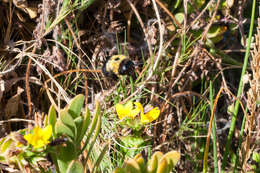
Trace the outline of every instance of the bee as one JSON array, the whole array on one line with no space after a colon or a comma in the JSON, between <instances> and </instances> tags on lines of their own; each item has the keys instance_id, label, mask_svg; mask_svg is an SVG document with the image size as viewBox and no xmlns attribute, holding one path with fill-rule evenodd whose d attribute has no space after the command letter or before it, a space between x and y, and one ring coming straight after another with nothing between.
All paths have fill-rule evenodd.
<instances>
[{"instance_id":1,"label":"bee","mask_svg":"<svg viewBox=\"0 0 260 173\"><path fill-rule=\"evenodd\" d=\"M65 135L64 135L60 137L55 139L48 144L51 146L55 146L59 145L66 146L66 143L68 140L67 136L66 138Z\"/></svg>"},{"instance_id":2,"label":"bee","mask_svg":"<svg viewBox=\"0 0 260 173\"><path fill-rule=\"evenodd\" d=\"M130 60L127 56L123 55L115 55L111 57L110 57L106 63L104 65L102 69L103 74L107 77L111 77L115 79L116 79L121 75L132 75L135 69L135 65L133 61Z\"/></svg>"}]
</instances>

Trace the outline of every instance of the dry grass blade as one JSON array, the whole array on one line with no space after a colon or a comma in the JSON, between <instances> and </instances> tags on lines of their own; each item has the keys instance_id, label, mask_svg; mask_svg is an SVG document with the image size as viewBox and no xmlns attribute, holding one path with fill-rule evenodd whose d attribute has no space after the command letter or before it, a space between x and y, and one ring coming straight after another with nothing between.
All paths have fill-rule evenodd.
<instances>
[{"instance_id":1,"label":"dry grass blade","mask_svg":"<svg viewBox=\"0 0 260 173\"><path fill-rule=\"evenodd\" d=\"M253 130L259 131L259 129L255 129L256 127L256 120L258 119L260 111L260 108L258 103L260 98L260 18L258 18L258 24L257 33L255 36L256 39L254 49L252 52L252 59L251 63L252 75L253 73L252 78L250 81L250 88L248 92L247 91L248 99L248 107L250 112L250 116L247 116L246 127L247 134L246 139L244 146L243 169L245 171L247 171L247 160L248 160L254 144L252 142L252 137L254 133Z\"/></svg>"},{"instance_id":2,"label":"dry grass blade","mask_svg":"<svg viewBox=\"0 0 260 173\"><path fill-rule=\"evenodd\" d=\"M150 69L147 71L149 71L148 75L146 79L141 86L139 86L137 90L126 99L123 101L125 102L131 98L135 95L142 90L145 85L151 78L158 64L161 57L161 56L163 49L163 30L161 24L160 16L159 13L155 0L152 0L155 13L156 13L157 20L159 28L160 38L159 49L157 55L157 56L155 59L154 65L151 65ZM153 54L150 47L152 45L149 43L148 34L149 33L147 33L143 23L139 15L139 14L134 6L131 2L130 0L127 0L129 4L135 13L142 27L146 37L149 49L150 54L150 58L153 58Z\"/></svg>"},{"instance_id":3,"label":"dry grass blade","mask_svg":"<svg viewBox=\"0 0 260 173\"><path fill-rule=\"evenodd\" d=\"M44 87L51 102L54 106L56 110L60 110L56 103L55 104L55 99L52 97L48 87L47 83L62 75L75 72L82 72L97 73L101 73L101 70L97 70L83 69L74 69L76 70L72 70L64 71L60 73L53 76L53 78L51 78L45 81L45 82L43 86Z\"/></svg>"},{"instance_id":4,"label":"dry grass blade","mask_svg":"<svg viewBox=\"0 0 260 173\"><path fill-rule=\"evenodd\" d=\"M209 123L208 132L207 137L205 150L204 154L203 163L203 170L205 171L207 170L208 160L208 159L209 143L212 130L212 124L215 112L216 107L221 93L222 93L223 87L221 87L215 99L215 100L212 111L211 110L211 115Z\"/></svg>"},{"instance_id":5,"label":"dry grass blade","mask_svg":"<svg viewBox=\"0 0 260 173\"><path fill-rule=\"evenodd\" d=\"M175 23L177 25L178 25L179 28L182 28L182 26L174 16L165 6L162 2L159 1L161 0L155 0L158 5L166 12Z\"/></svg>"}]
</instances>

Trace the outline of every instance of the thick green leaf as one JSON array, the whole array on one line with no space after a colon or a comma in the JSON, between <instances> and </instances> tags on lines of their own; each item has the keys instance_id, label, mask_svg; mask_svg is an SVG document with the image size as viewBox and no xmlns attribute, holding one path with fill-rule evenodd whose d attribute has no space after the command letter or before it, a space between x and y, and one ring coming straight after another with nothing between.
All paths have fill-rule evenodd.
<instances>
[{"instance_id":1,"label":"thick green leaf","mask_svg":"<svg viewBox=\"0 0 260 173\"><path fill-rule=\"evenodd\" d=\"M96 113L92 120L91 126L88 132L88 134L84 142L84 145L81 151L82 153L83 151L83 149L84 151L86 147L89 142L91 136L93 136L93 132L95 129L97 125L97 122L100 116L100 105L98 102L96 108ZM90 153L89 151L88 153Z\"/></svg>"},{"instance_id":2,"label":"thick green leaf","mask_svg":"<svg viewBox=\"0 0 260 173\"><path fill-rule=\"evenodd\" d=\"M76 139L76 143L80 145L80 141L81 141L80 137L82 129L83 123L83 118L84 117L80 116L75 119L74 120L76 126L77 134Z\"/></svg>"},{"instance_id":3,"label":"thick green leaf","mask_svg":"<svg viewBox=\"0 0 260 173\"><path fill-rule=\"evenodd\" d=\"M79 137L77 140L78 142L82 140L86 133L86 132L88 129L90 123L90 119L91 115L89 109L88 110L86 106L86 112L84 117L83 115L83 122L80 135L78 135Z\"/></svg>"},{"instance_id":4,"label":"thick green leaf","mask_svg":"<svg viewBox=\"0 0 260 173\"><path fill-rule=\"evenodd\" d=\"M132 159L128 160L125 164L125 169L127 173L141 173L141 169L138 164L134 159Z\"/></svg>"},{"instance_id":5,"label":"thick green leaf","mask_svg":"<svg viewBox=\"0 0 260 173\"><path fill-rule=\"evenodd\" d=\"M169 173L171 169L170 169L166 159L165 158L161 160L158 166L158 168L156 172L157 173Z\"/></svg>"},{"instance_id":6,"label":"thick green leaf","mask_svg":"<svg viewBox=\"0 0 260 173\"><path fill-rule=\"evenodd\" d=\"M62 173L66 172L69 166L72 161L73 160L77 159L78 156L77 155L75 147L74 147L73 143L69 142L68 143L67 141L66 146L57 146L57 160L59 169L61 173Z\"/></svg>"},{"instance_id":7,"label":"thick green leaf","mask_svg":"<svg viewBox=\"0 0 260 173\"><path fill-rule=\"evenodd\" d=\"M101 127L101 118L99 115L98 118L97 125L95 129L95 133L93 134L92 135L92 140L89 145L88 152L86 159L87 161L93 148L95 143L100 131ZM84 148L83 146L82 151L85 149L87 143L85 143Z\"/></svg>"},{"instance_id":8,"label":"thick green leaf","mask_svg":"<svg viewBox=\"0 0 260 173\"><path fill-rule=\"evenodd\" d=\"M77 136L77 132L76 125L71 115L65 110L61 110L60 113L60 117L59 117L63 124L70 128L74 133L75 137Z\"/></svg>"},{"instance_id":9,"label":"thick green leaf","mask_svg":"<svg viewBox=\"0 0 260 173\"><path fill-rule=\"evenodd\" d=\"M142 173L148 172L147 171L147 167L145 161L140 153L138 154L134 157L134 159L138 164L140 168Z\"/></svg>"},{"instance_id":10,"label":"thick green leaf","mask_svg":"<svg viewBox=\"0 0 260 173\"><path fill-rule=\"evenodd\" d=\"M0 148L2 144L5 140L5 138L1 138L0 141Z\"/></svg>"},{"instance_id":11,"label":"thick green leaf","mask_svg":"<svg viewBox=\"0 0 260 173\"><path fill-rule=\"evenodd\" d=\"M4 153L7 149L9 149L11 145L14 141L10 138L7 138L2 144L0 149L0 153Z\"/></svg>"},{"instance_id":12,"label":"thick green leaf","mask_svg":"<svg viewBox=\"0 0 260 173\"><path fill-rule=\"evenodd\" d=\"M149 173L156 173L156 171L158 167L159 160L163 157L163 153L158 151L156 152L152 155L152 158L148 161L147 168Z\"/></svg>"},{"instance_id":13,"label":"thick green leaf","mask_svg":"<svg viewBox=\"0 0 260 173\"><path fill-rule=\"evenodd\" d=\"M75 96L71 101L67 108L66 108L69 113L72 117L74 119L80 116L81 114L81 110L83 106L84 101L84 97L81 93L80 95Z\"/></svg>"},{"instance_id":14,"label":"thick green leaf","mask_svg":"<svg viewBox=\"0 0 260 173\"><path fill-rule=\"evenodd\" d=\"M167 153L160 159L166 159L169 166L170 165L171 165L171 169L176 165L180 158L180 153L176 151L171 151Z\"/></svg>"},{"instance_id":15,"label":"thick green leaf","mask_svg":"<svg viewBox=\"0 0 260 173\"><path fill-rule=\"evenodd\" d=\"M72 161L69 165L67 170L66 173L83 173L84 171L83 165L78 161Z\"/></svg>"},{"instance_id":16,"label":"thick green leaf","mask_svg":"<svg viewBox=\"0 0 260 173\"><path fill-rule=\"evenodd\" d=\"M71 161L68 161L66 162L58 159L57 162L58 162L58 166L60 173L65 173L68 168L69 165Z\"/></svg>"},{"instance_id":17,"label":"thick green leaf","mask_svg":"<svg viewBox=\"0 0 260 173\"><path fill-rule=\"evenodd\" d=\"M68 127L61 122L61 120L58 120L55 125L55 131L57 136L63 135L64 134L69 137L73 140L75 137L73 131Z\"/></svg>"},{"instance_id":18,"label":"thick green leaf","mask_svg":"<svg viewBox=\"0 0 260 173\"><path fill-rule=\"evenodd\" d=\"M126 173L125 169L123 168L117 168L112 172L115 173Z\"/></svg>"},{"instance_id":19,"label":"thick green leaf","mask_svg":"<svg viewBox=\"0 0 260 173\"><path fill-rule=\"evenodd\" d=\"M56 138L55 131L55 126L57 119L57 117L55 109L53 105L52 105L49 110L48 115L48 124L50 124L52 126L54 138Z\"/></svg>"}]
</instances>

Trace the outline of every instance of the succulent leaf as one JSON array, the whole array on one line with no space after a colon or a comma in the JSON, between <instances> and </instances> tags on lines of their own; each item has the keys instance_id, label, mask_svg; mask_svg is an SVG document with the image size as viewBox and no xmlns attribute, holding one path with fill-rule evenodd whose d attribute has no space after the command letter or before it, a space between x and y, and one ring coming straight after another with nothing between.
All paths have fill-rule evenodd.
<instances>
[{"instance_id":1,"label":"succulent leaf","mask_svg":"<svg viewBox=\"0 0 260 173\"><path fill-rule=\"evenodd\" d=\"M75 96L71 101L66 110L68 111L68 112L72 117L74 119L80 116L81 114L81 110L83 106L84 101L84 97L81 93L80 95Z\"/></svg>"},{"instance_id":2,"label":"succulent leaf","mask_svg":"<svg viewBox=\"0 0 260 173\"><path fill-rule=\"evenodd\" d=\"M66 173L83 173L84 171L83 165L78 161L72 161L69 165L67 170Z\"/></svg>"},{"instance_id":3,"label":"succulent leaf","mask_svg":"<svg viewBox=\"0 0 260 173\"><path fill-rule=\"evenodd\" d=\"M72 130L68 127L61 122L63 121L58 120L55 125L55 131L57 136L60 136L64 134L69 137L73 140L74 138L74 134Z\"/></svg>"}]
</instances>

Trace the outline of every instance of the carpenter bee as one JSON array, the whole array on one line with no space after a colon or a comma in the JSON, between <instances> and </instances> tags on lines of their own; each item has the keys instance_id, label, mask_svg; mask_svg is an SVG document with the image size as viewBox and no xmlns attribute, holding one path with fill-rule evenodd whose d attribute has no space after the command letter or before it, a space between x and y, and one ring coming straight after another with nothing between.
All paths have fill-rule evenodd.
<instances>
[{"instance_id":1,"label":"carpenter bee","mask_svg":"<svg viewBox=\"0 0 260 173\"><path fill-rule=\"evenodd\" d=\"M107 77L111 77L115 79L116 79L121 75L127 75L131 76L133 73L135 69L135 65L133 61L130 60L127 56L123 55L112 55L114 56L110 57L104 65L102 69L103 74Z\"/></svg>"}]
</instances>

